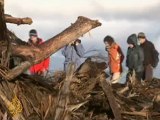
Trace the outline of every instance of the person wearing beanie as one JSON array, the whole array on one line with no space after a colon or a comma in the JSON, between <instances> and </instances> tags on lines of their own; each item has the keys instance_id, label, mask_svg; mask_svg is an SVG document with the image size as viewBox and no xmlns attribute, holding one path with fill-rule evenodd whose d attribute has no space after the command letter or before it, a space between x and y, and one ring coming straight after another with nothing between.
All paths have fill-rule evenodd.
<instances>
[{"instance_id":1,"label":"person wearing beanie","mask_svg":"<svg viewBox=\"0 0 160 120\"><path fill-rule=\"evenodd\" d=\"M133 34L129 36L127 40L128 46L127 54L126 59L126 66L127 66L129 71L127 75L127 79L126 81L130 80L129 79L130 74L132 77L133 73L134 71L135 73L136 80L134 82L135 84L133 85L140 85L141 83L141 82L143 75L144 68L143 64L144 60L144 55L143 50L138 44L138 42L136 34Z\"/></svg>"},{"instance_id":2,"label":"person wearing beanie","mask_svg":"<svg viewBox=\"0 0 160 120\"><path fill-rule=\"evenodd\" d=\"M109 63L108 63L110 71L111 77L111 82L114 83L118 83L119 81L120 76L122 72L122 63L124 59L124 56L122 51L120 47L114 40L111 36L106 36L104 39L105 48L108 53L109 59Z\"/></svg>"},{"instance_id":3,"label":"person wearing beanie","mask_svg":"<svg viewBox=\"0 0 160 120\"><path fill-rule=\"evenodd\" d=\"M39 75L44 76L47 71L48 71L49 67L50 58L48 58L43 61L30 67L30 69L29 70L32 75ZM35 29L31 29L29 32L29 38L28 43L32 46L36 46L34 47L38 46L43 43L43 40L42 39L38 37L38 34L36 30Z\"/></svg>"},{"instance_id":4,"label":"person wearing beanie","mask_svg":"<svg viewBox=\"0 0 160 120\"><path fill-rule=\"evenodd\" d=\"M147 40L146 36L143 32L139 32L141 33L138 33L138 38L140 45L142 48L144 52L144 69L143 78L146 82L150 82L153 78L153 72L154 62L155 64L154 59L154 51L156 51L154 44L150 41Z\"/></svg>"}]
</instances>

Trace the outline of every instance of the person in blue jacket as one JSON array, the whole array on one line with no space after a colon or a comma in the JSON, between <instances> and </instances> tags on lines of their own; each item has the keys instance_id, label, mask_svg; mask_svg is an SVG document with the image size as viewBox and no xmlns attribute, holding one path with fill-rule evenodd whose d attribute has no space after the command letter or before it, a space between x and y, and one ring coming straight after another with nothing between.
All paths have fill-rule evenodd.
<instances>
[{"instance_id":1,"label":"person in blue jacket","mask_svg":"<svg viewBox=\"0 0 160 120\"><path fill-rule=\"evenodd\" d=\"M82 64L81 59L83 56L85 52L85 50L82 44L81 45L81 41L80 39L76 39L76 40L70 43L63 48L62 53L62 54L65 58L64 64L64 68L65 72L67 70L67 66L71 63L74 63L76 65L76 69Z\"/></svg>"}]
</instances>

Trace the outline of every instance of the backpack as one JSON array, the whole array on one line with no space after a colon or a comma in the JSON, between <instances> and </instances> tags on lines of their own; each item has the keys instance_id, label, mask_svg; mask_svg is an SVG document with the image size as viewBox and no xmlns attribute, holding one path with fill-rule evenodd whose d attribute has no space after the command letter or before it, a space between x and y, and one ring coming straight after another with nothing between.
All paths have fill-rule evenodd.
<instances>
[{"instance_id":1,"label":"backpack","mask_svg":"<svg viewBox=\"0 0 160 120\"><path fill-rule=\"evenodd\" d=\"M152 65L154 68L157 67L157 66L159 62L159 53L155 48L153 51L153 61Z\"/></svg>"}]
</instances>

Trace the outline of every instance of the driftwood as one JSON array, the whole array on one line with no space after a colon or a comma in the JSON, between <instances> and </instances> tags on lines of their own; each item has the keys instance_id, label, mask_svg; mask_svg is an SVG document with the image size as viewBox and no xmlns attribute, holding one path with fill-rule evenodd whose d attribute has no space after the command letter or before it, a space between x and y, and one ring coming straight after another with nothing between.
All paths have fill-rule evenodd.
<instances>
[{"instance_id":1,"label":"driftwood","mask_svg":"<svg viewBox=\"0 0 160 120\"><path fill-rule=\"evenodd\" d=\"M103 90L105 94L106 95L109 102L111 108L115 117L115 120L119 120L122 119L120 110L117 103L112 91L112 89L108 81L106 81L105 73L104 75L103 73L100 77L100 82Z\"/></svg>"},{"instance_id":2,"label":"driftwood","mask_svg":"<svg viewBox=\"0 0 160 120\"><path fill-rule=\"evenodd\" d=\"M153 79L149 85L144 82L142 85L136 82L134 75L129 78L128 84L124 85L117 84L111 85L106 81L107 75L105 75L103 71L106 67L105 63L96 62L91 59L87 59L76 71L73 69L69 69L66 74L63 71L58 73L58 75L52 75L48 78L44 78L40 76L32 76L21 74L21 73L30 66L39 62L48 57L65 45L79 37L94 28L100 25L99 21L94 21L80 16L77 21L61 33L47 41L39 47L32 47L18 38L8 30L5 23L7 19L11 22L16 24L20 24L19 20L23 23L19 18L10 17L13 19L8 19L4 14L4 1L0 0L0 50L1 54L0 77L0 119L5 120L16 120L20 119L25 120L96 120L147 120L151 119L156 120L160 119L160 79ZM9 69L8 64L10 55L22 58L23 62L13 69ZM11 82L5 81L7 80L14 80Z\"/></svg>"},{"instance_id":3,"label":"driftwood","mask_svg":"<svg viewBox=\"0 0 160 120\"><path fill-rule=\"evenodd\" d=\"M34 57L32 59L32 61L26 61L22 69L21 65L12 70L7 73L6 79L11 80L23 72L23 70L27 69L32 65L40 62L46 58L50 56L58 50L63 47L70 42L74 40L90 30L100 25L101 25L98 21L94 21L84 17L79 17L77 21L68 28L61 33L54 37L48 40L39 46L39 48L33 48L30 46L21 46L13 45L11 46L12 54L17 56L28 57L28 54L30 54L30 57ZM27 55L25 54L28 53ZM13 74L14 71L14 76ZM16 72L15 70L16 69Z\"/></svg>"},{"instance_id":4,"label":"driftwood","mask_svg":"<svg viewBox=\"0 0 160 120\"><path fill-rule=\"evenodd\" d=\"M55 112L55 118L53 119L58 120L67 120L71 119L71 117L69 113L70 111L69 112L68 107L69 109L68 104L70 104L70 100L69 96L70 94L70 89L69 87L74 75L75 67L76 66L71 64L68 68L66 76L66 80L65 78L64 83L60 91L59 92L56 109Z\"/></svg>"},{"instance_id":5,"label":"driftwood","mask_svg":"<svg viewBox=\"0 0 160 120\"><path fill-rule=\"evenodd\" d=\"M5 38L6 32L6 26L4 18L4 10L3 6L4 8L3 1L1 0L0 3L0 16L1 14L0 21L0 41L5 40L6 36Z\"/></svg>"},{"instance_id":6,"label":"driftwood","mask_svg":"<svg viewBox=\"0 0 160 120\"><path fill-rule=\"evenodd\" d=\"M121 113L124 114L135 116L140 116L148 118L151 113L153 117L155 114L155 116L160 115L160 113L155 113L157 112L152 113L147 112L149 111L144 111L136 112L138 111L133 112L135 111L131 112L125 112L125 111Z\"/></svg>"},{"instance_id":7,"label":"driftwood","mask_svg":"<svg viewBox=\"0 0 160 120\"><path fill-rule=\"evenodd\" d=\"M10 42L9 38L7 34L7 28L5 23L4 10L4 0L1 0L0 3L0 46L6 46L6 47L4 50L3 48L0 55L1 57L1 61L0 61L3 66L7 67L7 66L9 62L9 58L10 54L9 55L10 47Z\"/></svg>"},{"instance_id":8,"label":"driftwood","mask_svg":"<svg viewBox=\"0 0 160 120\"><path fill-rule=\"evenodd\" d=\"M10 101L14 101L15 95L20 102L18 105L23 105L23 110L18 114L23 116L27 120L42 120L40 119L49 120L55 119L58 120L62 119L79 120L83 119L100 120L112 120L116 119L125 120L142 120L153 119L158 120L160 117L160 109L159 111L160 103L159 96L160 80L153 79L150 87L146 86L146 87L143 86L139 88L135 89L129 89L127 93L123 94L119 93L119 90L125 87L114 87L109 84L105 81L106 77L103 72L104 67L100 66L105 63L98 63L86 60L77 71L73 72L75 70L68 70L68 74L62 73L57 73L57 79L55 75L46 79L39 77L24 75L22 75L15 79L17 81L13 82L1 81L0 88L1 93L0 100L1 109L0 114L0 119L5 117L6 113L8 118L12 119L14 115L10 114L10 110L7 106L7 103L3 102L4 97Z\"/></svg>"},{"instance_id":9,"label":"driftwood","mask_svg":"<svg viewBox=\"0 0 160 120\"><path fill-rule=\"evenodd\" d=\"M5 20L7 23L11 23L19 25L24 24L30 24L28 25L32 24L32 19L28 17L24 18L19 18L13 17L10 15L5 15Z\"/></svg>"}]
</instances>

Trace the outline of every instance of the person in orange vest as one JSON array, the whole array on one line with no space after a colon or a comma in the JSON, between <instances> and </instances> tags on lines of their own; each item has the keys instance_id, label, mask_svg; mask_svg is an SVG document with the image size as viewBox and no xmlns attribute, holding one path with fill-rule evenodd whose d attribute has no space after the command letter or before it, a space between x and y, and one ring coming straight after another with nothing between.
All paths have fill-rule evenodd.
<instances>
[{"instance_id":1,"label":"person in orange vest","mask_svg":"<svg viewBox=\"0 0 160 120\"><path fill-rule=\"evenodd\" d=\"M46 72L47 72L49 68L50 58L48 58L43 61L30 67L30 69L29 70L32 75L36 75L34 74L44 76ZM37 46L43 43L43 40L42 39L38 37L37 31L34 29L33 29L29 31L29 38L28 43L32 46Z\"/></svg>"},{"instance_id":2,"label":"person in orange vest","mask_svg":"<svg viewBox=\"0 0 160 120\"><path fill-rule=\"evenodd\" d=\"M122 63L124 59L124 55L119 45L114 41L113 37L112 37L108 35L108 37L107 35L104 39L105 48L108 53L109 58L109 62L108 63L110 71L111 77L111 82L114 83L118 83L119 81L120 76L122 72Z\"/></svg>"}]
</instances>

